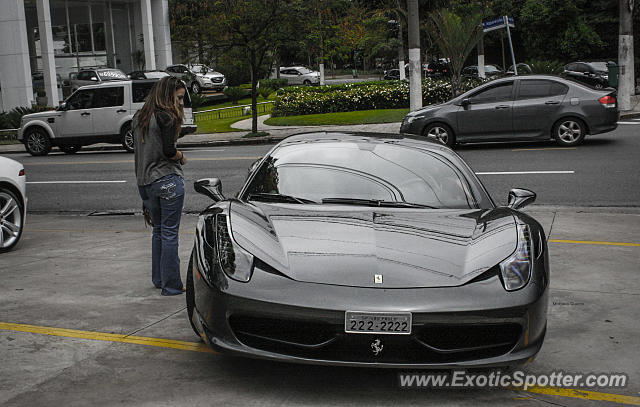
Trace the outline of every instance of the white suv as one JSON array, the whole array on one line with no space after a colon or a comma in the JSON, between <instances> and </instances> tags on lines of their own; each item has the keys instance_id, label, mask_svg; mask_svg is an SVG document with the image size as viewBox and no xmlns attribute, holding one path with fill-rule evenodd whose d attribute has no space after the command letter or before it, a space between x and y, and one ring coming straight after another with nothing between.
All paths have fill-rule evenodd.
<instances>
[{"instance_id":1,"label":"white suv","mask_svg":"<svg viewBox=\"0 0 640 407\"><path fill-rule=\"evenodd\" d=\"M131 81L108 82L98 85L85 86L80 88L66 99L56 110L23 115L17 139L24 143L27 152L35 156L47 155L51 150L52 146L56 146L66 153L75 153L83 146L98 143L109 143L122 144L127 151L133 152L133 137L131 129L132 116L144 105L145 98L157 80L135 80ZM181 133L185 134L196 132L188 92L185 99L184 122Z\"/></svg>"}]
</instances>

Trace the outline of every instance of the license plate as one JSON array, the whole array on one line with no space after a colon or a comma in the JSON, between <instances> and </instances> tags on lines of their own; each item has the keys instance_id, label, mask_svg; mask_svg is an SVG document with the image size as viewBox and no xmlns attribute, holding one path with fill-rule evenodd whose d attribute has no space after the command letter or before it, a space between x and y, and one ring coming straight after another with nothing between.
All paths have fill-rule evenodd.
<instances>
[{"instance_id":1,"label":"license plate","mask_svg":"<svg viewBox=\"0 0 640 407\"><path fill-rule=\"evenodd\" d=\"M412 313L408 312L397 313L393 312L368 312L346 311L345 316L345 332L350 333L392 334L411 334Z\"/></svg>"}]
</instances>

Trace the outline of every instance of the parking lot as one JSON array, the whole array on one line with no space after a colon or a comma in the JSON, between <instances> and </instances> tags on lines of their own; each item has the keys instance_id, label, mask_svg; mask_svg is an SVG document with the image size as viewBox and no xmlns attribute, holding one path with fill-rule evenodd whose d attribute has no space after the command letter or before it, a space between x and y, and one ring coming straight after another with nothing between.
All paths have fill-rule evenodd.
<instances>
[{"instance_id":1,"label":"parking lot","mask_svg":"<svg viewBox=\"0 0 640 407\"><path fill-rule=\"evenodd\" d=\"M509 187L527 187L539 193L538 203L524 210L542 223L549 239L551 274L548 329L545 343L537 358L522 369L528 374L575 373L622 373L629 376L626 388L569 388L535 387L527 391L506 388L464 389L400 389L396 370L302 366L229 357L212 352L194 334L187 319L184 296L162 297L150 282L150 229L143 226L132 170L132 156L118 152L81 152L72 156L55 154L41 158L17 154L11 156L24 164L28 174L30 207L25 233L17 249L0 257L0 358L0 404L11 406L36 405L277 405L406 405L425 404L448 405L599 405L606 402L640 405L639 329L640 299L640 216L636 157L640 147L635 124L621 125L617 131L588 139L583 146L566 150L547 144L472 146L458 150L478 174L497 203L504 203ZM271 147L266 145L191 149L189 167L185 169L187 183L205 176L221 176L225 193L230 196L239 189L249 164ZM183 277L191 248L197 213L209 201L189 189L181 231L180 249Z\"/></svg>"}]
</instances>

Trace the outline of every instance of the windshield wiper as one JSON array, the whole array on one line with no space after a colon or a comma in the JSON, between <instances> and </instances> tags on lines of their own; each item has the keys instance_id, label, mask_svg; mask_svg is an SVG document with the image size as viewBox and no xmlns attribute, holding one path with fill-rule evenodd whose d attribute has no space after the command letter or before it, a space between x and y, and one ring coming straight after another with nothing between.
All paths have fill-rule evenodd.
<instances>
[{"instance_id":1,"label":"windshield wiper","mask_svg":"<svg viewBox=\"0 0 640 407\"><path fill-rule=\"evenodd\" d=\"M274 202L296 203L301 204L316 203L315 201L303 198L296 197L292 196L275 193L252 193L248 195L248 200L257 200Z\"/></svg>"},{"instance_id":2,"label":"windshield wiper","mask_svg":"<svg viewBox=\"0 0 640 407\"><path fill-rule=\"evenodd\" d=\"M365 206L388 207L398 207L419 208L423 208L438 209L432 206L420 204L405 202L392 201L378 200L369 199L347 198L324 198L321 203L334 203L338 204L359 205Z\"/></svg>"}]
</instances>

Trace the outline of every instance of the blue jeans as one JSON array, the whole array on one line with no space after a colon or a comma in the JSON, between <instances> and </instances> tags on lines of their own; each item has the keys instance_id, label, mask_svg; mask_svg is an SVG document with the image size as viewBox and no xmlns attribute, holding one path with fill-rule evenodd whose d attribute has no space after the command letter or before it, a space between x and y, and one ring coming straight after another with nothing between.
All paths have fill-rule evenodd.
<instances>
[{"instance_id":1,"label":"blue jeans","mask_svg":"<svg viewBox=\"0 0 640 407\"><path fill-rule=\"evenodd\" d=\"M179 227L184 200L184 179L174 173L161 178L149 185L139 186L139 192L145 206L149 211L153 222L152 245L152 282L158 288L162 288L161 295L176 295L181 294L183 285L180 274L180 260L178 254Z\"/></svg>"}]
</instances>

